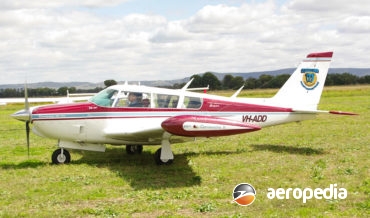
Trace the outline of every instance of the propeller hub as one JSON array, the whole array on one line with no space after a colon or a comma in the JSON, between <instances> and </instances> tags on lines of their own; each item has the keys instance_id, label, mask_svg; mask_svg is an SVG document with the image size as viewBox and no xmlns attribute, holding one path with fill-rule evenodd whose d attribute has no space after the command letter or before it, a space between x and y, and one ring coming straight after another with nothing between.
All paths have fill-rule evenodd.
<instances>
[{"instance_id":1,"label":"propeller hub","mask_svg":"<svg viewBox=\"0 0 370 218\"><path fill-rule=\"evenodd\" d=\"M11 115L14 119L16 119L20 121L26 122L30 122L31 118L31 112L29 110L25 109L23 110L18 111Z\"/></svg>"}]
</instances>

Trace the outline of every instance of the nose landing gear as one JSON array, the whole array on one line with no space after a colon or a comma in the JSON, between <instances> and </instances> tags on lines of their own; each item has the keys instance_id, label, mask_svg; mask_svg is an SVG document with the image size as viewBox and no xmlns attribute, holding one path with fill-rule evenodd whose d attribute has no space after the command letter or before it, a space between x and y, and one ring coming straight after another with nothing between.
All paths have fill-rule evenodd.
<instances>
[{"instance_id":1,"label":"nose landing gear","mask_svg":"<svg viewBox=\"0 0 370 218\"><path fill-rule=\"evenodd\" d=\"M52 163L55 164L66 164L70 163L71 158L70 153L66 150L62 148L58 148L60 149L55 150L52 155Z\"/></svg>"}]
</instances>

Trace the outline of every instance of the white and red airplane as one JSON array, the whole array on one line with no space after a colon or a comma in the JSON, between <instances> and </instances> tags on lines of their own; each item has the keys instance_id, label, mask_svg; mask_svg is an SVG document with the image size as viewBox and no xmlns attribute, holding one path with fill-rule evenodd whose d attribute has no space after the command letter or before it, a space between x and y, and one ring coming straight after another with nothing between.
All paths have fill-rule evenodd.
<instances>
[{"instance_id":1,"label":"white and red airplane","mask_svg":"<svg viewBox=\"0 0 370 218\"><path fill-rule=\"evenodd\" d=\"M189 92L187 88L191 81L179 90L168 89L134 85L115 85L105 89L91 98L89 102L29 107L26 93L26 108L13 114L13 118L26 122L27 138L27 144L29 150L29 123L33 124L33 132L37 135L58 140L58 148L52 155L52 162L57 164L70 163L70 153L65 149L75 149L105 152L105 144L118 145L125 145L128 154L141 153L144 145L162 145L155 153L155 160L157 164L171 164L174 159L171 144L192 140L196 137L212 137L239 134L257 131L265 127L315 118L315 114L322 113L353 115L353 113L334 111L322 111L317 109L333 52L324 52L322 53L311 53L305 58L276 95L271 98L237 98L241 88L232 97L224 97L201 93Z\"/></svg>"}]
</instances>

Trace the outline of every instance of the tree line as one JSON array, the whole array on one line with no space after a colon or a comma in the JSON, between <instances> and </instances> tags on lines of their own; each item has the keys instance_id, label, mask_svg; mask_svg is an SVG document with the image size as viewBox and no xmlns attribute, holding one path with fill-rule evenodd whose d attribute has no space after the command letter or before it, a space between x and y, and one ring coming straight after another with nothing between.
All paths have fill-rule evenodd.
<instances>
[{"instance_id":1,"label":"tree line","mask_svg":"<svg viewBox=\"0 0 370 218\"><path fill-rule=\"evenodd\" d=\"M255 89L280 88L285 83L290 76L289 74L283 74L275 76L264 74L256 78L251 78L245 79L240 76L225 75L223 79L219 80L212 72L207 72L202 75L197 74L192 76L194 80L189 88L196 87L205 87L209 85L210 90L217 90L238 89L244 85L244 89ZM67 90L71 93L96 93L102 90L102 87L98 87L91 89L78 89L75 87L61 87L57 89L51 88L44 87L40 88L28 88L28 97L40 97L63 96L67 96ZM328 74L325 84L326 86L345 85L370 84L370 75L360 77L349 73L343 73L341 74ZM7 88L3 89L0 89L0 98L19 97L24 97L24 88ZM110 79L103 81L106 87L117 84L115 80ZM167 88L182 88L186 83L176 84Z\"/></svg>"},{"instance_id":2,"label":"tree line","mask_svg":"<svg viewBox=\"0 0 370 218\"><path fill-rule=\"evenodd\" d=\"M209 85L211 90L232 89L238 89L244 85L244 89L257 89L276 88L280 88L287 81L291 74L282 74L274 76L272 75L263 74L257 78L251 78L245 79L240 76L233 76L229 74L224 76L224 78L220 81L212 72L207 72L202 75L194 75L190 78L194 79L190 87L205 87ZM326 86L347 85L370 84L370 75L360 77L349 73L344 73L340 74L336 73L337 74L328 74L325 83ZM183 84L175 84L175 88L183 87Z\"/></svg>"}]
</instances>

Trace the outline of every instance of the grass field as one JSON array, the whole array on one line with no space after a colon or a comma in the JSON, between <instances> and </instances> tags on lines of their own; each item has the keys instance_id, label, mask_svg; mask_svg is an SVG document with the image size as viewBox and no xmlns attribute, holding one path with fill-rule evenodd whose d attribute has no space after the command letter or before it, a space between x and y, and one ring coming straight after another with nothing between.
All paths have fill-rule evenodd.
<instances>
[{"instance_id":1,"label":"grass field","mask_svg":"<svg viewBox=\"0 0 370 218\"><path fill-rule=\"evenodd\" d=\"M357 116L320 115L314 120L266 128L257 132L235 136L200 140L172 146L176 157L172 166L158 166L154 164L153 154L158 147L144 147L143 155L131 156L126 154L124 147L108 147L106 153L71 151L72 161L70 165L51 165L50 155L56 148L56 141L37 137L31 133L31 149L29 159L27 154L24 124L8 116L24 106L20 105L0 106L0 217L178 217L266 217L335 217L339 216L354 217L370 217L370 86L355 86L353 87L333 87L325 88L319 108L323 110L334 110L351 111L361 114ZM347 199L310 199L305 203L293 198L282 200L267 198L268 188L323 188L328 188L330 184L337 184L337 188L345 188L348 192ZM256 200L251 206L243 207L232 202L232 191L236 185L245 182L252 184L257 191ZM277 90L259 90L257 91L242 91L241 96L271 97ZM230 91L216 94L232 95Z\"/></svg>"}]
</instances>

